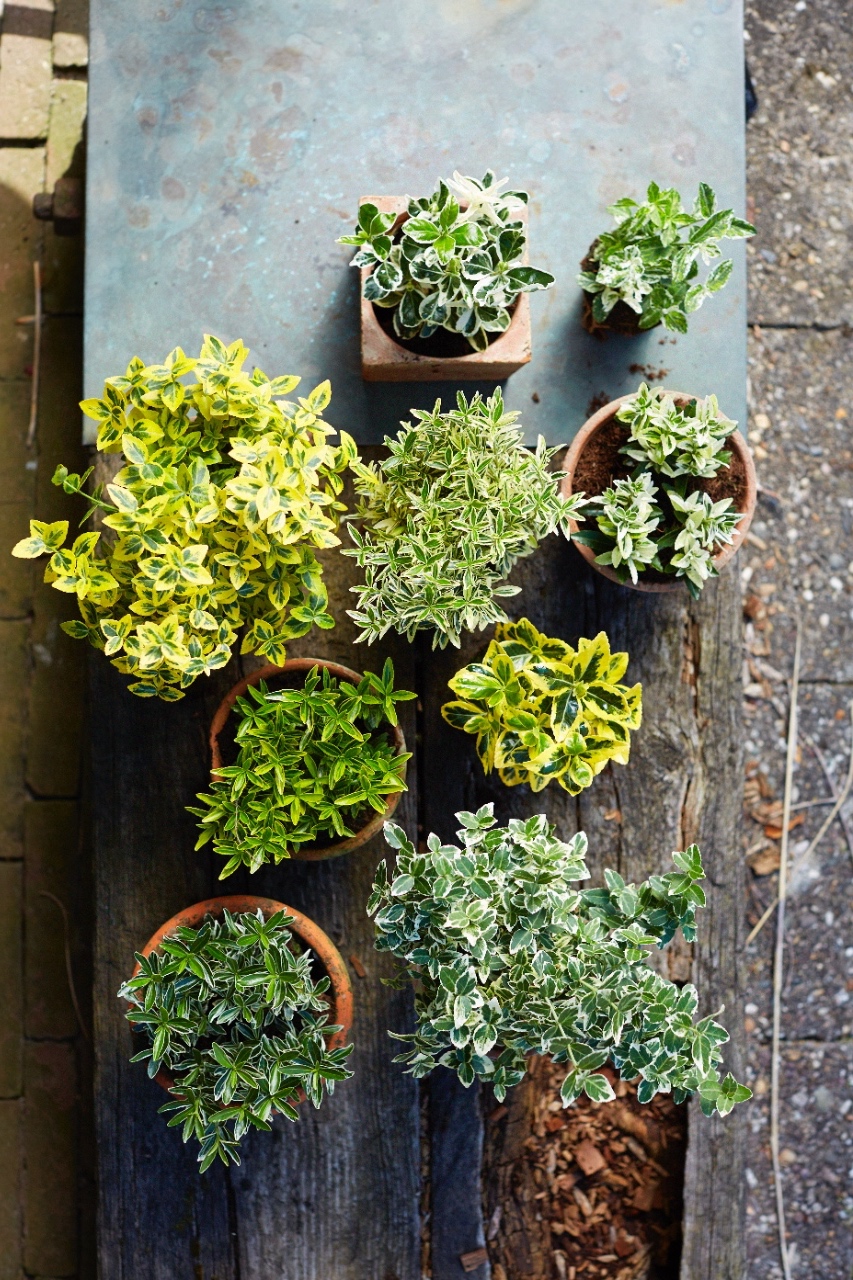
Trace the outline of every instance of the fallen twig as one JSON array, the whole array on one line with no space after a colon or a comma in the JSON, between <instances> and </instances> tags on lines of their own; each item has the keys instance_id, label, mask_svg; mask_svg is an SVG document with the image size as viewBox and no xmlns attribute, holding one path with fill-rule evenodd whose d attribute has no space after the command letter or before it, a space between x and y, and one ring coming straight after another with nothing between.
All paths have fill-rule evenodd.
<instances>
[{"instance_id":1,"label":"fallen twig","mask_svg":"<svg viewBox=\"0 0 853 1280\"><path fill-rule=\"evenodd\" d=\"M787 890L787 865L790 813L792 796L793 772L797 746L798 695L801 649L801 623L798 615L791 683L780 854L779 885L773 979L773 1012L771 1056L770 1139L774 1182L780 1255L784 1280L791 1280L786 1235L784 1201L779 1158L779 1099L781 1005L784 950L785 909Z\"/></svg>"},{"instance_id":2,"label":"fallen twig","mask_svg":"<svg viewBox=\"0 0 853 1280\"><path fill-rule=\"evenodd\" d=\"M839 816L852 857L853 847L847 825L841 810L853 786L853 701L850 705L851 725L851 741L847 775L840 793L832 797L833 807L816 835L805 850L792 862L792 871L796 871L799 866L805 863L815 850L837 816ZM758 935L778 905L780 900L778 896L769 905L746 939L746 946L750 945ZM819 752L814 743L810 743L818 759L823 763ZM829 786L833 785L827 772Z\"/></svg>"},{"instance_id":3,"label":"fallen twig","mask_svg":"<svg viewBox=\"0 0 853 1280\"><path fill-rule=\"evenodd\" d=\"M33 340L33 353L30 416L26 440L28 448L32 445L35 437L38 409L42 320L42 295L40 261L35 259L33 266L35 305Z\"/></svg>"}]
</instances>

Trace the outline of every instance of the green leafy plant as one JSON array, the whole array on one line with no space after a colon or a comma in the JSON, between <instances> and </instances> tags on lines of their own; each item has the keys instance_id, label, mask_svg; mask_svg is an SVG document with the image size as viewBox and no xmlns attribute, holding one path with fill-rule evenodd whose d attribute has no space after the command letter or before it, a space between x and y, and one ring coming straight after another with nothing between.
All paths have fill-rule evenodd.
<instances>
[{"instance_id":1,"label":"green leafy plant","mask_svg":"<svg viewBox=\"0 0 853 1280\"><path fill-rule=\"evenodd\" d=\"M92 470L76 476L60 465L52 480L67 492L82 495L108 532L86 532L65 548L68 522L31 522L31 535L14 546L13 555L28 558L50 555L44 579L57 589L78 596L81 620L62 624L65 631L102 649L120 671L133 676L132 693L175 701L198 676L224 666L242 629L242 652L253 652L281 665L287 642L316 626L333 627L315 548L335 546L344 470L357 453L352 439L343 432L338 448L327 443L334 430L320 419L332 393L327 381L296 403L284 399L300 380L243 371L247 350L239 341L228 347L208 335L198 358L189 358L177 347L160 366L133 359L124 375L107 379L102 398L82 401L83 411L99 423L97 444L105 454L123 454L123 464L113 481L87 495L83 490Z\"/></svg>"},{"instance_id":2,"label":"green leafy plant","mask_svg":"<svg viewBox=\"0 0 853 1280\"><path fill-rule=\"evenodd\" d=\"M617 478L584 510L584 519L595 521L595 528L580 529L570 536L596 550L596 563L610 566L621 580L637 583L640 575L649 569L683 578L695 598L708 579L717 576L714 558L724 544L731 544L742 513L733 510L733 499L727 496L715 501L699 485L728 467L733 454L723 446L738 424L721 413L715 395L680 405L662 389L651 389L644 383L616 412L616 418L630 429L628 439L619 452L635 465L631 476Z\"/></svg>"},{"instance_id":3,"label":"green leafy plant","mask_svg":"<svg viewBox=\"0 0 853 1280\"><path fill-rule=\"evenodd\" d=\"M371 643L392 629L412 639L418 630L433 628L433 647L459 646L462 629L477 630L507 618L499 602L520 590L503 582L518 559L533 552L541 538L567 525L585 503L582 497L562 498L549 466L553 453L541 437L535 450L524 448L517 413L506 413L500 391L485 400L477 392L469 402L459 391L456 409L442 412L439 400L431 411L412 410L415 423L404 423L395 439L385 438L391 456L378 465L353 462L359 526L347 524L355 547L345 550L365 571L365 583L351 589L358 594L358 608L349 614L362 629L358 639Z\"/></svg>"},{"instance_id":4,"label":"green leafy plant","mask_svg":"<svg viewBox=\"0 0 853 1280\"><path fill-rule=\"evenodd\" d=\"M525 1076L527 1054L548 1054L568 1067L560 1095L567 1106L583 1093L599 1103L615 1096L600 1068L609 1061L625 1080L639 1078L638 1101L647 1103L659 1092L671 1092L677 1103L698 1091L704 1112L725 1114L751 1093L730 1075L721 1080L718 1066L727 1033L711 1016L694 1021L699 999L694 986L677 987L646 965L647 946L664 947L680 927L687 941L695 937L695 909L704 905L702 862L696 845L673 855L676 870L634 886L607 870L605 887L579 891L574 884L587 878L585 834L560 842L543 814L498 827L490 804L473 813L459 812L458 844L444 844L433 834L419 852L396 824L386 824L386 840L396 852L396 872L380 863L368 909L376 918L376 949L394 954L403 964L397 982L415 982L416 1031L393 1037L409 1046L398 1058L416 1078L427 1075L439 1064L454 1070L464 1086L478 1078L493 1085L498 1100Z\"/></svg>"},{"instance_id":5,"label":"green leafy plant","mask_svg":"<svg viewBox=\"0 0 853 1280\"><path fill-rule=\"evenodd\" d=\"M400 339L428 338L441 328L464 336L474 351L486 350L490 334L503 333L510 325L512 308L520 294L550 287L554 278L547 272L525 265L526 236L524 224L513 215L529 201L524 191L501 191L507 180L496 181L491 169L479 180L456 173L451 181L440 180L432 196L408 201L408 215L394 235L395 213L382 213L371 202L360 205L357 231L338 242L358 247L350 265L371 269L364 286L364 297L379 307L393 309L393 330Z\"/></svg>"},{"instance_id":6,"label":"green leafy plant","mask_svg":"<svg viewBox=\"0 0 853 1280\"><path fill-rule=\"evenodd\" d=\"M586 293L592 295L592 321L603 326L617 303L622 301L639 317L638 326L642 331L661 323L669 329L687 333L689 313L695 312L709 295L720 290L730 278L733 264L729 258L717 263L702 284L697 280L700 258L706 265L720 256L720 239L752 237L756 230L750 223L735 216L731 209L717 211L715 192L702 182L691 212L685 210L677 189L662 189L652 182L642 203L626 197L608 208L617 223L614 231L601 233L590 251L591 266L576 278Z\"/></svg>"},{"instance_id":7,"label":"green leafy plant","mask_svg":"<svg viewBox=\"0 0 853 1280\"><path fill-rule=\"evenodd\" d=\"M263 680L236 701L242 718L236 733L238 751L236 763L219 768L210 792L197 795L203 806L188 808L201 822L197 850L212 840L215 852L227 860L219 879L224 879L242 865L255 872L267 861L279 863L304 846L321 845L350 837L371 812L384 812L390 796L405 791L405 767L411 753L397 753L386 727L398 725L396 703L417 697L415 693L394 689L393 663L387 658L381 676L368 671L357 685L332 676L327 668L312 667L300 688L270 692Z\"/></svg>"},{"instance_id":8,"label":"green leafy plant","mask_svg":"<svg viewBox=\"0 0 853 1280\"><path fill-rule=\"evenodd\" d=\"M630 688L620 682L629 662L627 653L612 654L604 631L591 640L580 639L577 650L561 640L545 637L526 618L516 623L499 624L482 661L465 666L448 684L459 698L442 706L442 716L451 725L476 736L476 749L486 774L496 768L501 781L511 787L525 782L537 793L554 780L572 795L586 788L609 761L628 763L631 731L641 724L641 685Z\"/></svg>"},{"instance_id":9,"label":"green leafy plant","mask_svg":"<svg viewBox=\"0 0 853 1280\"><path fill-rule=\"evenodd\" d=\"M341 1028L328 1025L328 976L313 980L311 952L299 949L289 927L294 919L280 910L265 920L262 911L232 915L225 909L221 921L208 916L199 928L181 927L147 957L137 953L139 971L117 993L131 1004L126 1016L147 1045L130 1060L147 1062L151 1078L163 1070L173 1079L172 1100L160 1108L170 1127L182 1126L184 1143L193 1137L198 1143L201 1173L217 1159L240 1164L238 1144L249 1128L269 1131L275 1112L296 1121L301 1089L316 1108L337 1083L353 1075L345 1064L353 1046L329 1049L325 1038Z\"/></svg>"}]
</instances>

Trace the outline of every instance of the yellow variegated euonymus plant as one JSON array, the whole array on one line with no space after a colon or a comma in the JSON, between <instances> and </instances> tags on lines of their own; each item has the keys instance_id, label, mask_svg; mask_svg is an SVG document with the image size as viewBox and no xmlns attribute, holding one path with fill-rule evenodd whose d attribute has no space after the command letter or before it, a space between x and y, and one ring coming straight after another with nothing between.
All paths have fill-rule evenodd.
<instances>
[{"instance_id":1,"label":"yellow variegated euonymus plant","mask_svg":"<svg viewBox=\"0 0 853 1280\"><path fill-rule=\"evenodd\" d=\"M628 653L612 654L604 631L591 640L581 639L576 650L562 640L545 637L526 618L516 623L499 624L483 659L460 670L448 684L459 698L444 705L441 713L449 724L477 736L476 749L487 774L494 768L508 787L527 782L536 793L555 780L572 795L586 788L609 761L628 763L631 732L641 724L641 685L630 687L620 682L628 665Z\"/></svg>"},{"instance_id":2,"label":"yellow variegated euonymus plant","mask_svg":"<svg viewBox=\"0 0 853 1280\"><path fill-rule=\"evenodd\" d=\"M293 375L270 379L262 372L242 369L249 351L238 341L229 346L208 335L197 360L176 347L161 365L146 366L135 357L125 375L107 379L102 398L82 401L83 411L99 423L97 447L105 453L123 453L124 463L112 482L88 495L82 489L92 470L79 477L60 466L52 479L69 493L80 493L102 516L107 533L85 532L66 548L68 522L31 522L31 535L14 546L13 555L26 558L50 555L44 581L78 597L81 619L63 624L65 631L104 650L121 672L133 676L132 693L175 701L196 678L226 664L239 631L243 630L242 652L253 652L278 665L284 661L286 643L317 625L325 630L334 626L315 548L336 546L343 472L356 456L355 442L342 431L337 448L326 441L335 430L320 419L332 393L327 381L296 403L284 399L300 380Z\"/></svg>"}]
</instances>

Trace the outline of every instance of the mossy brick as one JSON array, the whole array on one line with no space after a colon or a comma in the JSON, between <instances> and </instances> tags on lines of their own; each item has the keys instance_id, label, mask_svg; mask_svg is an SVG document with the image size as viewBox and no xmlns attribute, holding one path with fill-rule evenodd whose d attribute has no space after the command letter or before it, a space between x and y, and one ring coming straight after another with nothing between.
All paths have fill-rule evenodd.
<instances>
[{"instance_id":1,"label":"mossy brick","mask_svg":"<svg viewBox=\"0 0 853 1280\"><path fill-rule=\"evenodd\" d=\"M0 1019L0 1098L8 1099L19 1096L22 1088L23 981L22 928L22 892L23 864L19 862L0 862L0 988L3 992L3 1013Z\"/></svg>"},{"instance_id":2,"label":"mossy brick","mask_svg":"<svg viewBox=\"0 0 853 1280\"><path fill-rule=\"evenodd\" d=\"M21 1184L22 1162L21 1133L21 1103L19 1099L0 1100L0 1280L23 1280L21 1225Z\"/></svg>"},{"instance_id":3,"label":"mossy brick","mask_svg":"<svg viewBox=\"0 0 853 1280\"><path fill-rule=\"evenodd\" d=\"M53 7L52 0L30 0L27 5L8 6L4 16L2 37L0 41L0 138L27 140L44 138L47 133L52 82L52 61Z\"/></svg>"},{"instance_id":4,"label":"mossy brick","mask_svg":"<svg viewBox=\"0 0 853 1280\"><path fill-rule=\"evenodd\" d=\"M73 936L75 875L78 856L78 805L68 800L44 800L29 804L25 811L24 912L24 1024L26 1037L37 1039L73 1037L78 1029L67 975L65 922L67 918L69 933L67 944L74 964L75 940ZM65 908L65 918L59 904Z\"/></svg>"},{"instance_id":5,"label":"mossy brick","mask_svg":"<svg viewBox=\"0 0 853 1280\"><path fill-rule=\"evenodd\" d=\"M57 0L54 24L53 47L53 65L58 68L85 67L88 63L88 0Z\"/></svg>"},{"instance_id":6,"label":"mossy brick","mask_svg":"<svg viewBox=\"0 0 853 1280\"><path fill-rule=\"evenodd\" d=\"M32 610L33 590L41 571L35 562L11 556L11 549L18 540L29 535L29 520L33 514L32 501L0 502L0 620L6 621L23 619Z\"/></svg>"},{"instance_id":7,"label":"mossy brick","mask_svg":"<svg viewBox=\"0 0 853 1280\"><path fill-rule=\"evenodd\" d=\"M78 1090L74 1047L66 1042L26 1042L24 1069L23 1142L26 1158L23 1178L24 1264L28 1274L40 1277L71 1277L77 1272L77 1163L76 1140Z\"/></svg>"},{"instance_id":8,"label":"mossy brick","mask_svg":"<svg viewBox=\"0 0 853 1280\"><path fill-rule=\"evenodd\" d=\"M0 379L27 378L32 361L32 325L17 325L16 319L34 313L34 284L32 264L42 240L42 225L33 219L31 205L33 195L43 190L44 168L44 147L0 147L0 245L4 246L0 260Z\"/></svg>"},{"instance_id":9,"label":"mossy brick","mask_svg":"<svg viewBox=\"0 0 853 1280\"><path fill-rule=\"evenodd\" d=\"M0 484L2 488L2 502L31 501L34 495L36 469L34 448L27 445L27 435L30 413L31 387L29 380L0 381L0 422L2 426L3 447L0 451Z\"/></svg>"},{"instance_id":10,"label":"mossy brick","mask_svg":"<svg viewBox=\"0 0 853 1280\"><path fill-rule=\"evenodd\" d=\"M27 800L25 788L25 760L27 729L26 721L30 664L28 648L30 625L29 620L11 621L0 620L0 762L0 860L23 858L23 809Z\"/></svg>"},{"instance_id":11,"label":"mossy brick","mask_svg":"<svg viewBox=\"0 0 853 1280\"><path fill-rule=\"evenodd\" d=\"M52 190L57 180L63 177L83 178L85 173L84 154L84 137L87 103L87 84L81 80L56 80L54 85L46 152L45 189ZM52 228L45 231L42 265L43 300L45 308L52 312L82 311L84 241L82 233L74 236L58 236Z\"/></svg>"}]
</instances>

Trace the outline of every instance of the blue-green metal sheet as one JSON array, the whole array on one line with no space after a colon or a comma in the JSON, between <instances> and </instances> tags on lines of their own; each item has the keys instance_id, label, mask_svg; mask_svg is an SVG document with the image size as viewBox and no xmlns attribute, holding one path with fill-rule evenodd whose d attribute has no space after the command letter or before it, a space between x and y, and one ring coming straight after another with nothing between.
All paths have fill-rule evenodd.
<instances>
[{"instance_id":1,"label":"blue-green metal sheet","mask_svg":"<svg viewBox=\"0 0 853 1280\"><path fill-rule=\"evenodd\" d=\"M533 360L505 384L509 406L520 410L529 436L567 441L585 419L590 403L631 390L647 370L680 390L718 393L724 411L742 422L745 416L745 281L743 245L734 245L735 271L726 291L706 303L683 338L657 330L636 339L593 340L580 329L577 262L599 230L611 224L605 206L624 194L640 196L649 180L676 186L691 200L700 179L712 183L722 201L744 212L744 127L742 13L739 0L377 0L247 0L229 5L176 0L92 0L86 302L86 388L90 396L134 354L153 362L178 343L191 352L206 331L244 340L267 373L299 372L309 386L329 376L334 389L329 419L364 443L379 442L409 410L454 394L452 384L364 385L359 373L358 275L336 238L350 228L361 194L427 194L439 175L494 169L531 193L530 259L558 278L549 293L533 295Z\"/></svg>"}]
</instances>

